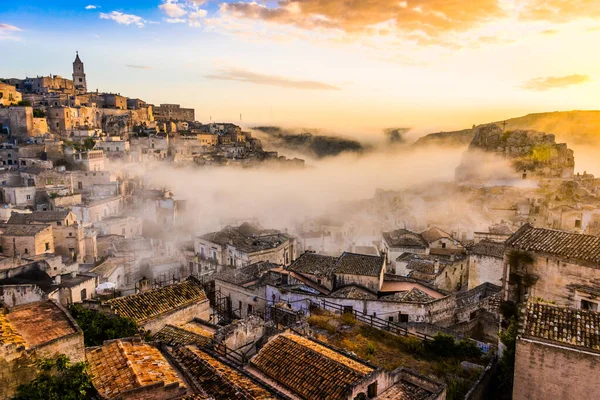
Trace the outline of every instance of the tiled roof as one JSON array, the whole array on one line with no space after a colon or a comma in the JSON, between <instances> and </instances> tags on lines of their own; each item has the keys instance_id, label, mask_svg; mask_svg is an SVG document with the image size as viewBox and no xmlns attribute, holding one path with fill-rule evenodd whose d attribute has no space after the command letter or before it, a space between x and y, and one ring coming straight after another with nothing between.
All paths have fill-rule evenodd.
<instances>
[{"instance_id":1,"label":"tiled roof","mask_svg":"<svg viewBox=\"0 0 600 400\"><path fill-rule=\"evenodd\" d=\"M219 399L250 399L257 400L276 399L277 397L242 373L232 368L205 352L193 346L179 347L173 350L173 356L190 374L200 388L209 396Z\"/></svg>"},{"instance_id":2,"label":"tiled roof","mask_svg":"<svg viewBox=\"0 0 600 400\"><path fill-rule=\"evenodd\" d=\"M504 243L493 242L487 240L483 240L478 243L470 249L470 253L472 254L486 256L497 258L504 258L505 247Z\"/></svg>"},{"instance_id":3,"label":"tiled roof","mask_svg":"<svg viewBox=\"0 0 600 400\"><path fill-rule=\"evenodd\" d=\"M167 325L161 329L153 336L153 340L165 343L170 346L194 345L205 346L210 343L210 341L213 335L204 335L184 328L171 325Z\"/></svg>"},{"instance_id":4,"label":"tiled roof","mask_svg":"<svg viewBox=\"0 0 600 400\"><path fill-rule=\"evenodd\" d=\"M186 386L162 355L159 350L152 346L144 343L130 341L116 340L107 343L100 347L86 348L86 359L89 364L92 382L99 393L103 398L114 399L118 398L124 393L134 389L163 382L164 386L174 384L182 388Z\"/></svg>"},{"instance_id":5,"label":"tiled roof","mask_svg":"<svg viewBox=\"0 0 600 400\"><path fill-rule=\"evenodd\" d=\"M218 279L222 281L240 285L247 283L260 278L263 273L271 269L278 267L280 265L265 261L260 261L244 267L238 268L224 269L216 274L211 275L211 279Z\"/></svg>"},{"instance_id":6,"label":"tiled roof","mask_svg":"<svg viewBox=\"0 0 600 400\"><path fill-rule=\"evenodd\" d=\"M377 397L377 399L386 400L429 400L433 393L421 387L415 385L407 381L401 380L390 388Z\"/></svg>"},{"instance_id":7,"label":"tiled roof","mask_svg":"<svg viewBox=\"0 0 600 400\"><path fill-rule=\"evenodd\" d=\"M271 340L249 362L256 368L271 379L288 388L301 397L308 399L346 399L354 386L366 376L372 373L374 369L315 342L297 335L284 333Z\"/></svg>"},{"instance_id":8,"label":"tiled roof","mask_svg":"<svg viewBox=\"0 0 600 400\"><path fill-rule=\"evenodd\" d=\"M388 246L393 248L400 247L407 247L428 248L428 242L424 239L422 235L410 231L405 229L399 229L394 231L388 232L383 232L382 235L384 239Z\"/></svg>"},{"instance_id":9,"label":"tiled roof","mask_svg":"<svg viewBox=\"0 0 600 400\"><path fill-rule=\"evenodd\" d=\"M0 224L0 234L7 236L33 236L48 228L48 225L40 224Z\"/></svg>"},{"instance_id":10,"label":"tiled roof","mask_svg":"<svg viewBox=\"0 0 600 400\"><path fill-rule=\"evenodd\" d=\"M308 274L318 276L329 276L332 272L338 259L334 257L305 252L302 254L290 265L285 269L302 274Z\"/></svg>"},{"instance_id":11,"label":"tiled roof","mask_svg":"<svg viewBox=\"0 0 600 400\"><path fill-rule=\"evenodd\" d=\"M370 299L377 299L377 295L371 291L365 288L354 285L350 285L341 288L332 293L328 296L340 298L355 299L363 299L361 300Z\"/></svg>"},{"instance_id":12,"label":"tiled roof","mask_svg":"<svg viewBox=\"0 0 600 400\"><path fill-rule=\"evenodd\" d=\"M431 301L436 299L431 296L418 288L413 288L409 291L401 292L396 293L392 295L382 297L382 300L387 301L414 302L421 303Z\"/></svg>"},{"instance_id":13,"label":"tiled roof","mask_svg":"<svg viewBox=\"0 0 600 400\"><path fill-rule=\"evenodd\" d=\"M383 267L384 261L382 257L350 253L344 252L336 264L334 271L334 273L339 274L361 275L366 276L380 276Z\"/></svg>"},{"instance_id":14,"label":"tiled roof","mask_svg":"<svg viewBox=\"0 0 600 400\"><path fill-rule=\"evenodd\" d=\"M145 321L181 307L200 302L208 301L206 295L199 282L193 278L188 278L186 281L136 294L109 300L106 302L117 315L130 318L139 323L143 323Z\"/></svg>"},{"instance_id":15,"label":"tiled roof","mask_svg":"<svg viewBox=\"0 0 600 400\"><path fill-rule=\"evenodd\" d=\"M433 227L421 233L421 236L429 243L431 243L443 238L452 239L452 238L449 234L439 228Z\"/></svg>"},{"instance_id":16,"label":"tiled roof","mask_svg":"<svg viewBox=\"0 0 600 400\"><path fill-rule=\"evenodd\" d=\"M0 310L0 344L2 347L9 346L24 346L25 342L23 338L10 323L7 319L5 313Z\"/></svg>"},{"instance_id":17,"label":"tiled roof","mask_svg":"<svg viewBox=\"0 0 600 400\"><path fill-rule=\"evenodd\" d=\"M7 222L9 224L27 224L33 222L51 222L62 221L68 216L71 211L69 210L57 210L55 211L36 211L27 214L13 213Z\"/></svg>"},{"instance_id":18,"label":"tiled roof","mask_svg":"<svg viewBox=\"0 0 600 400\"><path fill-rule=\"evenodd\" d=\"M600 236L585 235L550 229L540 228L535 228L527 223L506 241L507 246L517 249L527 251L537 251L595 263L600 263Z\"/></svg>"},{"instance_id":19,"label":"tiled roof","mask_svg":"<svg viewBox=\"0 0 600 400\"><path fill-rule=\"evenodd\" d=\"M271 249L278 247L290 239L289 235L270 230L260 230L248 224L243 224L238 227L227 226L220 231L206 234L201 236L202 239L221 245L229 244L233 245L236 249L249 253Z\"/></svg>"},{"instance_id":20,"label":"tiled roof","mask_svg":"<svg viewBox=\"0 0 600 400\"><path fill-rule=\"evenodd\" d=\"M583 347L594 350L600 351L600 313L592 311L574 309L539 303L531 302L527 304L526 310L523 316L523 334L526 336L539 338L579 347Z\"/></svg>"},{"instance_id":21,"label":"tiled roof","mask_svg":"<svg viewBox=\"0 0 600 400\"><path fill-rule=\"evenodd\" d=\"M15 331L19 333L27 345L27 347L32 347L45 344L55 339L77 333L77 329L71 321L65 311L52 301L41 301L43 302L32 303L14 308L10 313L6 314L6 318Z\"/></svg>"}]
</instances>

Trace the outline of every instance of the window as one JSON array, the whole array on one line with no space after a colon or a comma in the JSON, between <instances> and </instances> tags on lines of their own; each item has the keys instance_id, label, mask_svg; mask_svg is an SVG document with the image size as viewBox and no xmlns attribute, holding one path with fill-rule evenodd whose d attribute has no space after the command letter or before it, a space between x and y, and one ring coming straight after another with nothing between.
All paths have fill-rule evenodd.
<instances>
[{"instance_id":1,"label":"window","mask_svg":"<svg viewBox=\"0 0 600 400\"><path fill-rule=\"evenodd\" d=\"M239 301L239 308L241 312L242 309L242 301Z\"/></svg>"},{"instance_id":2,"label":"window","mask_svg":"<svg viewBox=\"0 0 600 400\"><path fill-rule=\"evenodd\" d=\"M85 288L81 290L80 295L81 296L81 300L85 300L87 297L87 292Z\"/></svg>"},{"instance_id":3,"label":"window","mask_svg":"<svg viewBox=\"0 0 600 400\"><path fill-rule=\"evenodd\" d=\"M317 282L320 286L322 284L322 280L321 279L317 279Z\"/></svg>"},{"instance_id":4,"label":"window","mask_svg":"<svg viewBox=\"0 0 600 400\"><path fill-rule=\"evenodd\" d=\"M582 222L581 224L581 220L575 220L575 228L581 228Z\"/></svg>"},{"instance_id":5,"label":"window","mask_svg":"<svg viewBox=\"0 0 600 400\"><path fill-rule=\"evenodd\" d=\"M31 200L31 195L26 195L26 199L29 200Z\"/></svg>"},{"instance_id":6,"label":"window","mask_svg":"<svg viewBox=\"0 0 600 400\"><path fill-rule=\"evenodd\" d=\"M377 382L374 382L368 386L367 392L368 398L373 398L377 397Z\"/></svg>"},{"instance_id":7,"label":"window","mask_svg":"<svg viewBox=\"0 0 600 400\"><path fill-rule=\"evenodd\" d=\"M62 222L61 221L57 221L57 226L61 226L62 224Z\"/></svg>"},{"instance_id":8,"label":"window","mask_svg":"<svg viewBox=\"0 0 600 400\"><path fill-rule=\"evenodd\" d=\"M45 245L45 249L46 251L50 250L49 242L46 242Z\"/></svg>"},{"instance_id":9,"label":"window","mask_svg":"<svg viewBox=\"0 0 600 400\"><path fill-rule=\"evenodd\" d=\"M3 246L0 245L0 253L3 253Z\"/></svg>"},{"instance_id":10,"label":"window","mask_svg":"<svg viewBox=\"0 0 600 400\"><path fill-rule=\"evenodd\" d=\"M408 323L409 321L409 316L408 314L404 314L400 313L399 316L399 322L404 323Z\"/></svg>"},{"instance_id":11,"label":"window","mask_svg":"<svg viewBox=\"0 0 600 400\"><path fill-rule=\"evenodd\" d=\"M446 247L446 243L442 243L442 248L445 249Z\"/></svg>"},{"instance_id":12,"label":"window","mask_svg":"<svg viewBox=\"0 0 600 400\"><path fill-rule=\"evenodd\" d=\"M394 317L393 316L389 316L388 319L389 322L394 322Z\"/></svg>"},{"instance_id":13,"label":"window","mask_svg":"<svg viewBox=\"0 0 600 400\"><path fill-rule=\"evenodd\" d=\"M69 232L69 236L71 237L72 236L72 232Z\"/></svg>"},{"instance_id":14,"label":"window","mask_svg":"<svg viewBox=\"0 0 600 400\"><path fill-rule=\"evenodd\" d=\"M29 253L27 248L24 249L24 254L28 254Z\"/></svg>"},{"instance_id":15,"label":"window","mask_svg":"<svg viewBox=\"0 0 600 400\"><path fill-rule=\"evenodd\" d=\"M597 303L585 300L581 300L581 309L583 310L598 311L598 305Z\"/></svg>"},{"instance_id":16,"label":"window","mask_svg":"<svg viewBox=\"0 0 600 400\"><path fill-rule=\"evenodd\" d=\"M253 306L250 304L248 304L247 307L247 315L251 315L253 312Z\"/></svg>"}]
</instances>

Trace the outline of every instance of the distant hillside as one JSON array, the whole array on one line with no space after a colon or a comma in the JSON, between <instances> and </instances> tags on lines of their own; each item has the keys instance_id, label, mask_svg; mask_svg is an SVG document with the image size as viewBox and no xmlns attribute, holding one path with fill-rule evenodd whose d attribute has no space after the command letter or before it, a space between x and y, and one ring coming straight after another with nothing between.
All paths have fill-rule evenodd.
<instances>
[{"instance_id":1,"label":"distant hillside","mask_svg":"<svg viewBox=\"0 0 600 400\"><path fill-rule=\"evenodd\" d=\"M588 111L578 111L551 112L531 114L521 117L494 122L503 128L506 122L506 130L534 130L554 134L559 142L566 142L570 144L598 144L600 137L600 111L596 110ZM414 145L444 145L456 147L468 145L475 134L473 128L459 131L433 133L420 138Z\"/></svg>"},{"instance_id":2,"label":"distant hillside","mask_svg":"<svg viewBox=\"0 0 600 400\"><path fill-rule=\"evenodd\" d=\"M269 142L278 147L286 148L308 155L319 158L338 155L345 152L361 153L371 148L357 141L336 137L319 135L304 131L300 133L292 132L278 127L270 126L262 127L256 127L252 128L269 136Z\"/></svg>"}]
</instances>

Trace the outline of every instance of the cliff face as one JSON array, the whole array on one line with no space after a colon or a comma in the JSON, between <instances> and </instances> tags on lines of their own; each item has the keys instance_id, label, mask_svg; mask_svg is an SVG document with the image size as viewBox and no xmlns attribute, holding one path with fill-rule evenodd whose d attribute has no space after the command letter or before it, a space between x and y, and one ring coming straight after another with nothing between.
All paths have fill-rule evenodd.
<instances>
[{"instance_id":1,"label":"cliff face","mask_svg":"<svg viewBox=\"0 0 600 400\"><path fill-rule=\"evenodd\" d=\"M555 134L558 140L567 142L572 145L597 145L600 129L600 111L595 110L567 111L530 114L521 117L495 122L499 126L504 126L508 130L533 130ZM474 137L476 128L457 131L431 133L418 139L415 145L435 145L455 147L467 146Z\"/></svg>"},{"instance_id":2,"label":"cliff face","mask_svg":"<svg viewBox=\"0 0 600 400\"><path fill-rule=\"evenodd\" d=\"M575 163L573 151L564 144L557 144L554 135L530 130L509 130L505 131L497 125L491 124L474 128L474 136L456 172L456 180L470 180L481 166L482 154L495 155L507 161L514 171L523 179L527 179L531 177L556 178L567 178L573 175Z\"/></svg>"}]
</instances>

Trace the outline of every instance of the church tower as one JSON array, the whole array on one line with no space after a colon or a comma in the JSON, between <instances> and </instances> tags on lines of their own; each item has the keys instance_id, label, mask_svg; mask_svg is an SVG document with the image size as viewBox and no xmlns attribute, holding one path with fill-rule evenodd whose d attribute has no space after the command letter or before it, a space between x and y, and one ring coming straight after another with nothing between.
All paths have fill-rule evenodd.
<instances>
[{"instance_id":1,"label":"church tower","mask_svg":"<svg viewBox=\"0 0 600 400\"><path fill-rule=\"evenodd\" d=\"M77 51L76 57L73 63L73 80L76 93L86 93L87 89L86 76L84 70L84 65L79 56Z\"/></svg>"}]
</instances>

